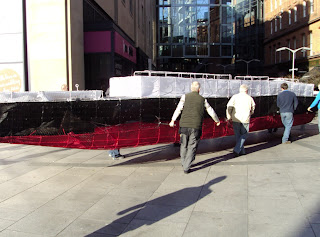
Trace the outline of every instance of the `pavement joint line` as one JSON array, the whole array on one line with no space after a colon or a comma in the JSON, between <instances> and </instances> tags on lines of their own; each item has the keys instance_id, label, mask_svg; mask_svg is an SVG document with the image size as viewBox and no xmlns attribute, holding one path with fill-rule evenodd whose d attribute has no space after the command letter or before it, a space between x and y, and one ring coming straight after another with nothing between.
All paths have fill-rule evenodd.
<instances>
[{"instance_id":1,"label":"pavement joint line","mask_svg":"<svg viewBox=\"0 0 320 237\"><path fill-rule=\"evenodd\" d=\"M295 143L300 146L306 147L310 149L314 150L318 152L320 152L320 148L314 145L312 145L308 143L301 141L296 141Z\"/></svg>"}]
</instances>

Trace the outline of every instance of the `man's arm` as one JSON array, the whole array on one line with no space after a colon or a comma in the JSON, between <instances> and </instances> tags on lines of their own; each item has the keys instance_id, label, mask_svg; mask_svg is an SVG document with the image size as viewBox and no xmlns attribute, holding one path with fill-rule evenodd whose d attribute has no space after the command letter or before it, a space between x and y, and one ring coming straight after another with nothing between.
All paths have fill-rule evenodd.
<instances>
[{"instance_id":1,"label":"man's arm","mask_svg":"<svg viewBox=\"0 0 320 237\"><path fill-rule=\"evenodd\" d=\"M312 111L310 110L317 105L319 103L320 99L320 92L319 92L316 97L312 103L308 108L308 111Z\"/></svg>"},{"instance_id":2,"label":"man's arm","mask_svg":"<svg viewBox=\"0 0 320 237\"><path fill-rule=\"evenodd\" d=\"M298 105L298 100L295 94L294 95L294 109L295 111Z\"/></svg>"},{"instance_id":3,"label":"man's arm","mask_svg":"<svg viewBox=\"0 0 320 237\"><path fill-rule=\"evenodd\" d=\"M169 124L170 127L173 127L174 125L174 123L180 114L183 109L185 101L185 95L183 95L180 100L173 115L170 123Z\"/></svg>"},{"instance_id":4,"label":"man's arm","mask_svg":"<svg viewBox=\"0 0 320 237\"><path fill-rule=\"evenodd\" d=\"M233 95L227 104L226 112L226 116L227 120L231 120L232 118L232 112L234 108L234 97Z\"/></svg>"},{"instance_id":5,"label":"man's arm","mask_svg":"<svg viewBox=\"0 0 320 237\"><path fill-rule=\"evenodd\" d=\"M220 123L219 119L217 115L206 99L205 100L204 105L206 109L206 110L210 116L217 124L218 127L220 125Z\"/></svg>"}]
</instances>

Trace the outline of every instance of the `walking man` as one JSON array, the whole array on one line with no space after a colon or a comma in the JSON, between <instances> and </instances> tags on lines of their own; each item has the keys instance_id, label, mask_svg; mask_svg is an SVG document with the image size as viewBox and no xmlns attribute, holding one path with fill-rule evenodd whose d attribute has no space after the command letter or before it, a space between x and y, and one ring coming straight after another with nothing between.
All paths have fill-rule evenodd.
<instances>
[{"instance_id":1,"label":"walking man","mask_svg":"<svg viewBox=\"0 0 320 237\"><path fill-rule=\"evenodd\" d=\"M319 135L320 133L320 102L319 104L320 100L320 92L318 92L317 96L316 97L312 103L308 108L307 110L310 112L312 112L312 110L311 109L316 106L317 106L318 110L318 123ZM320 84L319 82L318 87L319 91L320 91Z\"/></svg>"},{"instance_id":2,"label":"walking man","mask_svg":"<svg viewBox=\"0 0 320 237\"><path fill-rule=\"evenodd\" d=\"M219 119L215 112L206 99L199 95L200 89L200 82L194 81L191 85L191 92L182 96L173 115L169 126L173 127L176 120L182 111L181 118L179 123L180 143L181 143L180 150L181 161L185 174L189 173L191 165L195 158L196 152L202 133L202 126L204 114L204 108L219 127L220 123Z\"/></svg>"},{"instance_id":3,"label":"walking man","mask_svg":"<svg viewBox=\"0 0 320 237\"><path fill-rule=\"evenodd\" d=\"M227 104L226 115L228 121L232 121L233 128L236 140L236 144L233 150L234 156L237 157L240 155L245 155L244 143L247 137L249 131L250 117L254 113L255 107L255 103L252 97L248 93L248 89L247 85L243 84L239 88L240 93L233 95Z\"/></svg>"},{"instance_id":4,"label":"walking man","mask_svg":"<svg viewBox=\"0 0 320 237\"><path fill-rule=\"evenodd\" d=\"M289 139L291 128L293 124L294 118L293 119L293 114L296 109L298 105L298 100L294 92L289 91L288 88L288 84L286 83L282 83L281 86L281 92L278 94L277 99L277 106L279 107L280 111L281 120L284 126L284 131L282 139L282 144L289 144L292 142Z\"/></svg>"}]
</instances>

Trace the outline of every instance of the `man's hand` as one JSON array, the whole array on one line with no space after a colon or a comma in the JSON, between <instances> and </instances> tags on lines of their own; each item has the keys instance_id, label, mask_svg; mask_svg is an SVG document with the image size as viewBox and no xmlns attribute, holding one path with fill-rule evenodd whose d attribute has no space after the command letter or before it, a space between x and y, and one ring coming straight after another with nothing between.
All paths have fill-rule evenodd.
<instances>
[{"instance_id":1,"label":"man's hand","mask_svg":"<svg viewBox=\"0 0 320 237\"><path fill-rule=\"evenodd\" d=\"M306 109L310 112L312 112L311 107L309 107Z\"/></svg>"},{"instance_id":2,"label":"man's hand","mask_svg":"<svg viewBox=\"0 0 320 237\"><path fill-rule=\"evenodd\" d=\"M220 124L220 122L217 122L216 125L219 126Z\"/></svg>"},{"instance_id":3,"label":"man's hand","mask_svg":"<svg viewBox=\"0 0 320 237\"><path fill-rule=\"evenodd\" d=\"M174 125L175 125L173 120L171 120L171 122L169 124L170 127L174 127Z\"/></svg>"}]
</instances>

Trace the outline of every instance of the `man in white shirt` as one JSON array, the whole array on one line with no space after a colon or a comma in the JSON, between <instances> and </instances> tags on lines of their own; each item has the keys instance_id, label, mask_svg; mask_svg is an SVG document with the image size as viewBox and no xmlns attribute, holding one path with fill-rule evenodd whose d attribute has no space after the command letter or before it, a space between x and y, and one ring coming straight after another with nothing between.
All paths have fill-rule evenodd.
<instances>
[{"instance_id":1,"label":"man in white shirt","mask_svg":"<svg viewBox=\"0 0 320 237\"><path fill-rule=\"evenodd\" d=\"M227 105L226 116L228 121L232 121L233 128L236 140L236 144L233 150L235 157L247 154L245 153L244 144L246 139L249 131L250 118L254 111L255 107L255 103L252 97L248 93L248 86L244 84L240 86L240 93L233 95L229 101Z\"/></svg>"}]
</instances>

